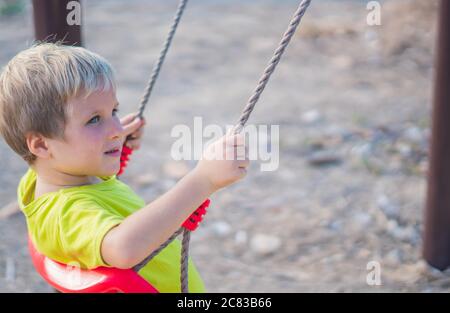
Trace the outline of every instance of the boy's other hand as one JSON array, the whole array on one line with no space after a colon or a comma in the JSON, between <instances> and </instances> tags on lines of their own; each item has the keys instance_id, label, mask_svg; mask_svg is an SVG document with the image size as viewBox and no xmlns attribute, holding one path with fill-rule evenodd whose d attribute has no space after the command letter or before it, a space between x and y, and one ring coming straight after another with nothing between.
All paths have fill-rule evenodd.
<instances>
[{"instance_id":1,"label":"boy's other hand","mask_svg":"<svg viewBox=\"0 0 450 313\"><path fill-rule=\"evenodd\" d=\"M136 118L137 113L131 113L120 119L121 124L124 129L123 137L125 138L125 145L130 148L137 151L140 147L144 131L144 126L146 123L144 116L142 119Z\"/></svg>"},{"instance_id":2,"label":"boy's other hand","mask_svg":"<svg viewBox=\"0 0 450 313\"><path fill-rule=\"evenodd\" d=\"M235 135L229 133L213 143L206 148L201 159L196 166L196 171L203 177L209 180L213 189L217 190L233 183L245 177L249 165L248 150L245 143L245 135L241 134Z\"/></svg>"}]
</instances>

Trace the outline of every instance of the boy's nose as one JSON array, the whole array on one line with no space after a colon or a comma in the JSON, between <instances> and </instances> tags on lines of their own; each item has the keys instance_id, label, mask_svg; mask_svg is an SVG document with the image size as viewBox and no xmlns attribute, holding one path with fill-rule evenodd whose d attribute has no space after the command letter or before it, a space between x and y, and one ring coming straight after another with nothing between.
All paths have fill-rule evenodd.
<instances>
[{"instance_id":1,"label":"boy's nose","mask_svg":"<svg viewBox=\"0 0 450 313\"><path fill-rule=\"evenodd\" d=\"M123 136L124 129L120 122L121 121L113 121L112 126L110 130L110 136L108 136L112 139L116 139L119 138Z\"/></svg>"}]
</instances>

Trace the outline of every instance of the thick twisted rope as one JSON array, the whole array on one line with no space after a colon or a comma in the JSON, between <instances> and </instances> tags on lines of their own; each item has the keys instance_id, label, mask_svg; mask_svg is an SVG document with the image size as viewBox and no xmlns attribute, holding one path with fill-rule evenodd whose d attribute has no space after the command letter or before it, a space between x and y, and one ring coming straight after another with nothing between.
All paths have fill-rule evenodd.
<instances>
[{"instance_id":1,"label":"thick twisted rope","mask_svg":"<svg viewBox=\"0 0 450 313\"><path fill-rule=\"evenodd\" d=\"M180 0L174 19L167 37L158 59L153 68L152 73L140 102L138 113L135 118L143 118L143 113L150 97L166 56L183 13L187 4L188 0ZM181 227L164 243L141 262L133 268L137 272L149 262L155 256L166 247L185 229ZM182 257L181 262L181 281L186 283L182 285L182 293L188 293L187 284L188 276L187 278L188 257ZM185 237L190 231L184 231L183 238L182 255L188 255L189 245L189 236Z\"/></svg>"},{"instance_id":2,"label":"thick twisted rope","mask_svg":"<svg viewBox=\"0 0 450 313\"><path fill-rule=\"evenodd\" d=\"M302 18L311 2L311 0L303 0L296 11L280 43L258 83L257 86L242 112L238 122L233 129L235 133L241 132L268 82L270 77L274 71L291 39L300 23ZM181 263L181 289L183 293L188 293L188 269L189 249L190 231L186 229L180 228L164 243L148 257L133 268L137 271L147 264L150 260L169 244L183 231ZM151 78L141 102L138 116L142 117L143 111L148 100L166 54L187 1L187 0L181 2L178 8L174 23L167 39L160 57L155 67Z\"/></svg>"},{"instance_id":3,"label":"thick twisted rope","mask_svg":"<svg viewBox=\"0 0 450 313\"><path fill-rule=\"evenodd\" d=\"M163 48L160 53L159 57L153 68L151 76L146 88L144 94L141 99L141 103L140 103L138 116L141 118L143 117L143 113L146 105L152 92L153 88L158 77L163 63L167 54L168 50L171 45L173 38L185 8L188 0L180 0L173 22L168 35L164 44Z\"/></svg>"},{"instance_id":4,"label":"thick twisted rope","mask_svg":"<svg viewBox=\"0 0 450 313\"><path fill-rule=\"evenodd\" d=\"M189 251L189 247L190 235L191 231L187 229L184 229L183 234L182 244L181 263L181 276L180 281L181 285L181 289L183 293L187 293L189 292L188 285L188 267Z\"/></svg>"},{"instance_id":5,"label":"thick twisted rope","mask_svg":"<svg viewBox=\"0 0 450 313\"><path fill-rule=\"evenodd\" d=\"M137 272L141 269L156 256L159 252L165 248L179 235L180 235L184 228L180 227L173 235L157 249L155 250L147 257L137 265L133 267L133 269L136 273Z\"/></svg>"},{"instance_id":6,"label":"thick twisted rope","mask_svg":"<svg viewBox=\"0 0 450 313\"><path fill-rule=\"evenodd\" d=\"M271 75L272 75L284 52L301 21L301 20L307 9L310 4L311 0L303 0L300 4L291 21L286 32L285 32L281 41L264 72L257 85L257 86L242 112L238 122L234 128L234 133L236 134L241 132L248 119L254 108L260 96L267 84Z\"/></svg>"}]
</instances>

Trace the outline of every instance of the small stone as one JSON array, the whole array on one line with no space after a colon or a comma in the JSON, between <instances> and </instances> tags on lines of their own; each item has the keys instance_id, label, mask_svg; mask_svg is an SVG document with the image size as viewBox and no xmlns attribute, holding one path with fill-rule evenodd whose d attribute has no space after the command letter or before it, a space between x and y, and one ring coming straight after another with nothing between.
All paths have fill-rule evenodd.
<instances>
[{"instance_id":1,"label":"small stone","mask_svg":"<svg viewBox=\"0 0 450 313\"><path fill-rule=\"evenodd\" d=\"M414 127L409 127L404 133L405 137L409 140L416 143L422 143L425 137L424 133L420 128L413 126Z\"/></svg>"},{"instance_id":2,"label":"small stone","mask_svg":"<svg viewBox=\"0 0 450 313\"><path fill-rule=\"evenodd\" d=\"M364 158L370 156L373 150L373 148L371 144L367 143L363 144L361 144L353 146L350 153L356 157L359 158Z\"/></svg>"},{"instance_id":3,"label":"small stone","mask_svg":"<svg viewBox=\"0 0 450 313\"><path fill-rule=\"evenodd\" d=\"M411 155L412 151L412 149L410 145L406 143L402 142L399 142L396 146L398 152L404 157L409 157Z\"/></svg>"},{"instance_id":4,"label":"small stone","mask_svg":"<svg viewBox=\"0 0 450 313\"><path fill-rule=\"evenodd\" d=\"M16 266L13 259L8 257L6 260L5 279L9 282L14 282L16 279Z\"/></svg>"},{"instance_id":5,"label":"small stone","mask_svg":"<svg viewBox=\"0 0 450 313\"><path fill-rule=\"evenodd\" d=\"M376 32L372 30L366 30L364 33L364 39L369 42L377 41L379 36L378 36L377 32Z\"/></svg>"},{"instance_id":6,"label":"small stone","mask_svg":"<svg viewBox=\"0 0 450 313\"><path fill-rule=\"evenodd\" d=\"M134 179L134 180L138 185L142 186L146 186L151 185L151 184L156 182L157 181L157 177L153 174L151 173L147 173L149 174L137 175Z\"/></svg>"},{"instance_id":7,"label":"small stone","mask_svg":"<svg viewBox=\"0 0 450 313\"><path fill-rule=\"evenodd\" d=\"M230 224L224 221L220 221L213 223L211 226L211 228L214 234L220 237L224 237L230 234L232 229L230 225Z\"/></svg>"},{"instance_id":8,"label":"small stone","mask_svg":"<svg viewBox=\"0 0 450 313\"><path fill-rule=\"evenodd\" d=\"M392 264L397 264L401 263L401 254L399 250L398 249L394 249L390 251L389 251L387 255L385 257L385 261L386 261Z\"/></svg>"},{"instance_id":9,"label":"small stone","mask_svg":"<svg viewBox=\"0 0 450 313\"><path fill-rule=\"evenodd\" d=\"M248 240L248 236L246 232L244 231L237 231L235 235L235 241L236 245L244 245L246 244Z\"/></svg>"},{"instance_id":10,"label":"small stone","mask_svg":"<svg viewBox=\"0 0 450 313\"><path fill-rule=\"evenodd\" d=\"M392 232L396 229L400 227L399 226L396 220L391 219L391 220L388 221L386 225L386 229L388 232Z\"/></svg>"},{"instance_id":11,"label":"small stone","mask_svg":"<svg viewBox=\"0 0 450 313\"><path fill-rule=\"evenodd\" d=\"M269 255L274 253L280 249L281 245L281 239L275 236L262 234L256 234L252 239L250 244L251 250L255 253L259 255Z\"/></svg>"},{"instance_id":12,"label":"small stone","mask_svg":"<svg viewBox=\"0 0 450 313\"><path fill-rule=\"evenodd\" d=\"M341 158L334 152L333 151L329 151L323 150L325 151L316 151L311 154L307 159L308 163L313 166L320 166L337 164L341 162Z\"/></svg>"},{"instance_id":13,"label":"small stone","mask_svg":"<svg viewBox=\"0 0 450 313\"><path fill-rule=\"evenodd\" d=\"M420 162L417 167L418 172L423 175L426 175L428 171L429 167L429 161L425 159L421 161Z\"/></svg>"},{"instance_id":14,"label":"small stone","mask_svg":"<svg viewBox=\"0 0 450 313\"><path fill-rule=\"evenodd\" d=\"M329 124L331 125L325 125L322 130L322 133L324 137L331 138L334 142L338 143L342 142L344 136L349 136L349 131L342 127L337 125Z\"/></svg>"},{"instance_id":15,"label":"small stone","mask_svg":"<svg viewBox=\"0 0 450 313\"><path fill-rule=\"evenodd\" d=\"M346 69L352 66L353 65L353 61L351 57L345 55L341 55L332 59L332 61L333 65L337 67L339 69Z\"/></svg>"},{"instance_id":16,"label":"small stone","mask_svg":"<svg viewBox=\"0 0 450 313\"><path fill-rule=\"evenodd\" d=\"M352 220L354 227L361 230L366 229L372 222L372 216L366 213L362 212L353 215Z\"/></svg>"},{"instance_id":17,"label":"small stone","mask_svg":"<svg viewBox=\"0 0 450 313\"><path fill-rule=\"evenodd\" d=\"M412 226L410 226L402 227L398 225L397 221L393 220L389 220L387 224L387 230L390 235L399 240L406 241L415 241L416 239L416 232Z\"/></svg>"},{"instance_id":18,"label":"small stone","mask_svg":"<svg viewBox=\"0 0 450 313\"><path fill-rule=\"evenodd\" d=\"M356 254L356 257L362 259L366 259L370 257L371 253L372 252L368 250L363 248L364 249L359 250Z\"/></svg>"},{"instance_id":19,"label":"small stone","mask_svg":"<svg viewBox=\"0 0 450 313\"><path fill-rule=\"evenodd\" d=\"M301 115L301 119L304 123L311 124L315 123L322 119L322 117L319 111L317 110L311 110L306 112Z\"/></svg>"},{"instance_id":20,"label":"small stone","mask_svg":"<svg viewBox=\"0 0 450 313\"><path fill-rule=\"evenodd\" d=\"M333 221L326 226L333 231L337 232L341 230L342 230L343 226L343 222L340 220L335 220Z\"/></svg>"},{"instance_id":21,"label":"small stone","mask_svg":"<svg viewBox=\"0 0 450 313\"><path fill-rule=\"evenodd\" d=\"M399 214L399 210L398 206L394 205L389 199L386 195L382 194L383 195L378 196L377 201L376 200L377 204L378 207L388 219L396 218Z\"/></svg>"}]
</instances>

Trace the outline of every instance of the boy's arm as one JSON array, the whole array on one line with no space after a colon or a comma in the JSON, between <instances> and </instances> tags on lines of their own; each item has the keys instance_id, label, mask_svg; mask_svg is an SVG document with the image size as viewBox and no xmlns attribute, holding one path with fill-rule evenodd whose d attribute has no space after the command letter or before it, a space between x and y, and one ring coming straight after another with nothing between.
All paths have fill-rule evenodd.
<instances>
[{"instance_id":1,"label":"boy's arm","mask_svg":"<svg viewBox=\"0 0 450 313\"><path fill-rule=\"evenodd\" d=\"M119 268L131 268L143 260L169 238L207 197L217 190L231 184L245 176L249 162L247 152L245 148L245 136L241 135L227 135L210 145L205 151L202 158L194 169L179 181L173 188L156 200L129 216L120 224L105 235L101 247L101 253L104 261L111 266Z\"/></svg>"},{"instance_id":2,"label":"boy's arm","mask_svg":"<svg viewBox=\"0 0 450 313\"><path fill-rule=\"evenodd\" d=\"M169 238L173 234L201 203L217 189L210 181L201 174L201 171L194 169L179 181L173 188L163 195L143 208L129 216L118 226L109 231L104 238L101 247L101 253L104 261L111 266L119 268L131 268L140 262Z\"/></svg>"}]
</instances>

